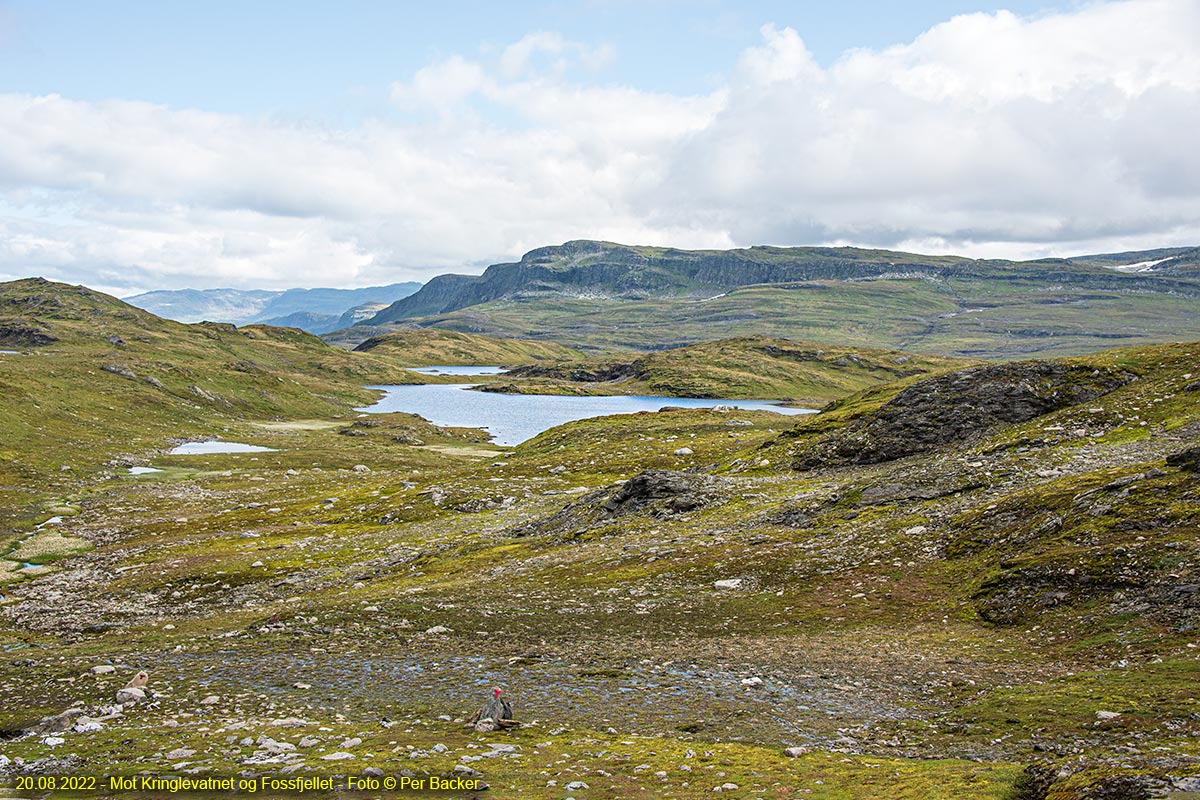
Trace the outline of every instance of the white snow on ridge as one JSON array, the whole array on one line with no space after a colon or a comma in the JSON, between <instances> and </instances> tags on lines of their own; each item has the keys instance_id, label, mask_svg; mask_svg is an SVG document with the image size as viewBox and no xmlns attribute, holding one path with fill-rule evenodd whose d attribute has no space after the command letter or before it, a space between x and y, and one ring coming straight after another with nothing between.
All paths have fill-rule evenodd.
<instances>
[{"instance_id":1,"label":"white snow on ridge","mask_svg":"<svg viewBox=\"0 0 1200 800\"><path fill-rule=\"evenodd\" d=\"M1118 265L1110 268L1117 271L1129 273L1135 273L1153 271L1154 267L1164 262L1172 260L1176 256L1171 256L1166 258L1157 260L1140 262L1130 264Z\"/></svg>"}]
</instances>

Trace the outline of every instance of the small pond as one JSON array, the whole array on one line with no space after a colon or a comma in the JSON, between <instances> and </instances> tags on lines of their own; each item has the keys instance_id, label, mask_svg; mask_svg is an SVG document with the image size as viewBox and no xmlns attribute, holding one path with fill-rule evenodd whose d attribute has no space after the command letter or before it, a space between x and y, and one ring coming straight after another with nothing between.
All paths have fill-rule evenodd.
<instances>
[{"instance_id":1,"label":"small pond","mask_svg":"<svg viewBox=\"0 0 1200 800\"><path fill-rule=\"evenodd\" d=\"M430 367L408 368L414 372L433 375L466 376L499 375L506 371L505 367L493 366L428 366Z\"/></svg>"},{"instance_id":2,"label":"small pond","mask_svg":"<svg viewBox=\"0 0 1200 800\"><path fill-rule=\"evenodd\" d=\"M263 452L275 452L274 448L265 447L242 443L218 441L207 441L203 442L190 442L177 446L168 453L172 455L198 455Z\"/></svg>"}]
</instances>

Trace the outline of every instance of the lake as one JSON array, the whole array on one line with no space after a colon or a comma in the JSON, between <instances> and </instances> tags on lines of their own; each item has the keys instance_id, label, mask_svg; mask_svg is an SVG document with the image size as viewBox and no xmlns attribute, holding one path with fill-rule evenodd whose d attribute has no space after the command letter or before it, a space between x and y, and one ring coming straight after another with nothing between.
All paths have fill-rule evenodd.
<instances>
[{"instance_id":1,"label":"lake","mask_svg":"<svg viewBox=\"0 0 1200 800\"><path fill-rule=\"evenodd\" d=\"M504 367L492 366L430 366L418 368L407 368L411 371L423 374L459 376L497 375L506 371Z\"/></svg>"},{"instance_id":2,"label":"lake","mask_svg":"<svg viewBox=\"0 0 1200 800\"><path fill-rule=\"evenodd\" d=\"M476 384L432 384L428 385L393 385L368 387L385 391L385 395L378 403L358 410L370 413L406 412L417 414L437 425L482 428L491 433L496 444L510 446L523 442L553 427L576 420L600 416L656 411L665 406L707 408L719 405L730 406L745 410L770 411L785 415L815 413L809 409L786 408L769 401L683 398L652 396L585 396L517 395L472 391L468 387Z\"/></svg>"},{"instance_id":3,"label":"lake","mask_svg":"<svg viewBox=\"0 0 1200 800\"><path fill-rule=\"evenodd\" d=\"M182 444L169 451L170 455L190 455L265 452L275 452L273 448L264 447L241 443L217 441L193 442Z\"/></svg>"}]
</instances>

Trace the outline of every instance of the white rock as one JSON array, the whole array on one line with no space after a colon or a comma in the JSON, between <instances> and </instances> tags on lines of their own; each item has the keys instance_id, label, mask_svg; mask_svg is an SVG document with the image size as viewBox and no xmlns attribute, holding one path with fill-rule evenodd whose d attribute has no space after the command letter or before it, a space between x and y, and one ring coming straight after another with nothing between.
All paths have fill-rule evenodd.
<instances>
[{"instance_id":1,"label":"white rock","mask_svg":"<svg viewBox=\"0 0 1200 800\"><path fill-rule=\"evenodd\" d=\"M116 696L116 701L121 704L135 703L146 698L145 689L137 687L127 687L117 691Z\"/></svg>"},{"instance_id":2,"label":"white rock","mask_svg":"<svg viewBox=\"0 0 1200 800\"><path fill-rule=\"evenodd\" d=\"M256 743L259 749L264 750L273 755L278 755L295 750L297 746L287 742L277 741L270 737L264 735L259 737Z\"/></svg>"},{"instance_id":3,"label":"white rock","mask_svg":"<svg viewBox=\"0 0 1200 800\"><path fill-rule=\"evenodd\" d=\"M43 739L42 738L42 743L49 746L55 746L64 743L65 739L61 737L49 736Z\"/></svg>"},{"instance_id":4,"label":"white rock","mask_svg":"<svg viewBox=\"0 0 1200 800\"><path fill-rule=\"evenodd\" d=\"M425 634L437 635L451 633L452 629L440 625L436 625L425 630Z\"/></svg>"},{"instance_id":5,"label":"white rock","mask_svg":"<svg viewBox=\"0 0 1200 800\"><path fill-rule=\"evenodd\" d=\"M919 525L908 528L903 532L907 535L920 535L926 533L928 530L927 526L922 525Z\"/></svg>"},{"instance_id":6,"label":"white rock","mask_svg":"<svg viewBox=\"0 0 1200 800\"><path fill-rule=\"evenodd\" d=\"M91 668L90 672L97 675L111 674L115 672L116 668L110 665L98 665Z\"/></svg>"},{"instance_id":7,"label":"white rock","mask_svg":"<svg viewBox=\"0 0 1200 800\"><path fill-rule=\"evenodd\" d=\"M674 451L674 456L686 456L693 455L694 451L688 447L684 447L678 449Z\"/></svg>"},{"instance_id":8,"label":"white rock","mask_svg":"<svg viewBox=\"0 0 1200 800\"><path fill-rule=\"evenodd\" d=\"M763 681L760 677L755 676L753 677L745 678L741 680L741 685L746 686L757 686L762 685Z\"/></svg>"},{"instance_id":9,"label":"white rock","mask_svg":"<svg viewBox=\"0 0 1200 800\"><path fill-rule=\"evenodd\" d=\"M200 701L200 705L217 705L220 701L220 697L216 695L209 695Z\"/></svg>"},{"instance_id":10,"label":"white rock","mask_svg":"<svg viewBox=\"0 0 1200 800\"><path fill-rule=\"evenodd\" d=\"M740 578L733 578L714 581L713 588L723 590L734 590L742 588L744 580Z\"/></svg>"},{"instance_id":11,"label":"white rock","mask_svg":"<svg viewBox=\"0 0 1200 800\"><path fill-rule=\"evenodd\" d=\"M352 468L354 472L359 473L369 473L371 472L370 468L366 466L361 464L357 464Z\"/></svg>"},{"instance_id":12,"label":"white rock","mask_svg":"<svg viewBox=\"0 0 1200 800\"><path fill-rule=\"evenodd\" d=\"M580 781L573 781L567 784L563 787L568 791L572 791L585 789L589 789L590 787L587 783Z\"/></svg>"},{"instance_id":13,"label":"white rock","mask_svg":"<svg viewBox=\"0 0 1200 800\"><path fill-rule=\"evenodd\" d=\"M102 726L100 722L90 720L85 722L79 722L74 726L73 730L78 733L83 733L96 732L102 730Z\"/></svg>"},{"instance_id":14,"label":"white rock","mask_svg":"<svg viewBox=\"0 0 1200 800\"><path fill-rule=\"evenodd\" d=\"M353 759L356 758L354 754L346 752L337 752L329 754L320 757L321 760L326 760L333 761Z\"/></svg>"},{"instance_id":15,"label":"white rock","mask_svg":"<svg viewBox=\"0 0 1200 800\"><path fill-rule=\"evenodd\" d=\"M351 737L353 738L348 738L343 741L340 746L344 749L348 749L356 747L361 744L363 740L358 737Z\"/></svg>"},{"instance_id":16,"label":"white rock","mask_svg":"<svg viewBox=\"0 0 1200 800\"><path fill-rule=\"evenodd\" d=\"M172 761L185 759L195 755L196 751L194 749L186 748L179 748L166 754L165 758Z\"/></svg>"},{"instance_id":17,"label":"white rock","mask_svg":"<svg viewBox=\"0 0 1200 800\"><path fill-rule=\"evenodd\" d=\"M804 755L808 752L808 748L803 746L795 746L787 748L783 751L786 756L794 758Z\"/></svg>"},{"instance_id":18,"label":"white rock","mask_svg":"<svg viewBox=\"0 0 1200 800\"><path fill-rule=\"evenodd\" d=\"M1122 715L1118 712L1114 712L1101 710L1096 713L1097 719L1103 721L1115 719Z\"/></svg>"}]
</instances>

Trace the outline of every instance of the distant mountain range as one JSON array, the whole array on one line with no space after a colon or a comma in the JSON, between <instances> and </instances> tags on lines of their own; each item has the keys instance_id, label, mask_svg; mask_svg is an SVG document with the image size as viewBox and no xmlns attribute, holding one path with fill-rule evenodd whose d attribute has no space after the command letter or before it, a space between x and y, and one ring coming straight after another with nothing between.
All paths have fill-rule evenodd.
<instances>
[{"instance_id":1,"label":"distant mountain range","mask_svg":"<svg viewBox=\"0 0 1200 800\"><path fill-rule=\"evenodd\" d=\"M293 327L319 334L354 325L371 317L392 302L410 295L422 287L418 282L404 282L390 285L355 289L319 288L307 289L298 288L278 291L262 290L219 289L197 290L192 289L153 291L126 298L126 302L162 317L188 323L203 321L228 322L240 325L256 323Z\"/></svg>"},{"instance_id":2,"label":"distant mountain range","mask_svg":"<svg viewBox=\"0 0 1200 800\"><path fill-rule=\"evenodd\" d=\"M433 277L419 291L398 300L361 325L327 335L327 340L347 347L400 328L428 327L512 338L547 340L586 350L655 349L734 336L761 335L980 358L1071 355L1119 345L1200 338L1200 248L1187 247L1028 261L987 260L846 247L756 247L724 251L631 246L599 241L573 241L532 251L517 262L492 265L481 276L449 274Z\"/></svg>"}]
</instances>

